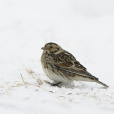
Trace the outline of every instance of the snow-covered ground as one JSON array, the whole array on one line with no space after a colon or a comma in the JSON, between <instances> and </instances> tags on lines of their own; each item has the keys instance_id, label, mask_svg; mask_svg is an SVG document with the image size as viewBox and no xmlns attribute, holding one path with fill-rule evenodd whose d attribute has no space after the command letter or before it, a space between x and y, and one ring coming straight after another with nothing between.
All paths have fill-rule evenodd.
<instances>
[{"instance_id":1,"label":"snow-covered ground","mask_svg":"<svg viewBox=\"0 0 114 114\"><path fill-rule=\"evenodd\" d=\"M114 1L112 0L70 0L5 0L0 0L0 114L65 114L102 114L114 114ZM110 86L108 89L104 89L101 85L95 83L83 82L74 82L74 86L71 88L66 88L64 87L60 88L51 86L45 83L45 80L51 81L45 75L42 70L40 62L42 52L41 48L48 42L54 42L58 44L63 48L68 51L72 53L76 58L81 63L87 68L90 73L97 77L103 82Z\"/></svg>"}]
</instances>

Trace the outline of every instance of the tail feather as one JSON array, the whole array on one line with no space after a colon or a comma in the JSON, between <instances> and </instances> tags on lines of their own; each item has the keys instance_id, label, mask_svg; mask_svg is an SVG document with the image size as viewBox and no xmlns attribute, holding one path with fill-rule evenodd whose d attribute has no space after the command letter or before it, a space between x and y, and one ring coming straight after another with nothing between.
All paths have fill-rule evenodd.
<instances>
[{"instance_id":1,"label":"tail feather","mask_svg":"<svg viewBox=\"0 0 114 114\"><path fill-rule=\"evenodd\" d=\"M98 80L95 80L95 82L104 86L108 88L109 86Z\"/></svg>"},{"instance_id":2,"label":"tail feather","mask_svg":"<svg viewBox=\"0 0 114 114\"><path fill-rule=\"evenodd\" d=\"M94 77L93 79L93 77L91 78L86 77L82 76L76 76L73 78L77 81L82 81L95 82L104 86L107 88L109 87L109 86L100 81L99 80L99 79Z\"/></svg>"},{"instance_id":3,"label":"tail feather","mask_svg":"<svg viewBox=\"0 0 114 114\"><path fill-rule=\"evenodd\" d=\"M70 75L75 74L74 76L68 77L70 78L77 81L82 81L95 82L104 86L107 88L109 87L109 86L100 81L99 80L98 78L92 75L88 72L83 70L79 70L73 69L71 67L70 71L68 68L63 68L62 70L66 71L67 72L72 74ZM58 67L58 69L62 69L59 67Z\"/></svg>"}]
</instances>

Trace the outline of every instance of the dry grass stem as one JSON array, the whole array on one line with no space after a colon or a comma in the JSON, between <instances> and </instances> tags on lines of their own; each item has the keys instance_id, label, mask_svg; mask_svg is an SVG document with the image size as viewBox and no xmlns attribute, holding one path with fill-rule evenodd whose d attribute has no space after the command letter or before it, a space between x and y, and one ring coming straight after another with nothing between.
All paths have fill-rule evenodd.
<instances>
[{"instance_id":1,"label":"dry grass stem","mask_svg":"<svg viewBox=\"0 0 114 114\"><path fill-rule=\"evenodd\" d=\"M26 84L23 78L21 73L20 73L22 80L26 88L27 88Z\"/></svg>"},{"instance_id":2,"label":"dry grass stem","mask_svg":"<svg viewBox=\"0 0 114 114\"><path fill-rule=\"evenodd\" d=\"M35 72L33 71L30 69L31 70L26 69L26 72L30 75L33 73Z\"/></svg>"},{"instance_id":3,"label":"dry grass stem","mask_svg":"<svg viewBox=\"0 0 114 114\"><path fill-rule=\"evenodd\" d=\"M37 81L39 84L40 85L44 84L43 83L39 77L38 79L32 76L36 81L37 79Z\"/></svg>"},{"instance_id":4,"label":"dry grass stem","mask_svg":"<svg viewBox=\"0 0 114 114\"><path fill-rule=\"evenodd\" d=\"M26 88L27 88L27 85L31 85L37 87L38 87L48 92L51 92L52 94L52 92L45 89L40 86L28 83L29 82L25 82L23 78L21 73L20 72L21 77ZM36 79L35 77L34 79ZM41 82L42 84L42 81Z\"/></svg>"}]
</instances>

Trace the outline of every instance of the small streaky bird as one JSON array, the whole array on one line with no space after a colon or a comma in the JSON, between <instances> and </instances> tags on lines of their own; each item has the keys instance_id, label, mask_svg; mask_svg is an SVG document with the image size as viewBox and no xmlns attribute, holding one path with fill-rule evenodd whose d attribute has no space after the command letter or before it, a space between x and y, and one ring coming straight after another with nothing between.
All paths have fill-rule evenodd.
<instances>
[{"instance_id":1,"label":"small streaky bird","mask_svg":"<svg viewBox=\"0 0 114 114\"><path fill-rule=\"evenodd\" d=\"M98 78L90 74L84 66L78 62L72 54L68 52L63 49L58 45L55 43L48 43L42 48L40 49L43 49L43 53L41 57L41 64L44 72L50 79L54 81L55 82L51 85L56 85L60 84L60 83L64 85L68 85L70 83L74 81L82 81L95 82L102 85L106 87L108 87L108 86L100 81L99 80Z\"/></svg>"}]
</instances>

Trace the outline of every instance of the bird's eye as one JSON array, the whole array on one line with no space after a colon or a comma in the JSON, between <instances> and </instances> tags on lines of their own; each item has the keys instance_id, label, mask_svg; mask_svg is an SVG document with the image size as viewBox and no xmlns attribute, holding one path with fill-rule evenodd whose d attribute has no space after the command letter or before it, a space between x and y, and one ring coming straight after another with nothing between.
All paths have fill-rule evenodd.
<instances>
[{"instance_id":1,"label":"bird's eye","mask_svg":"<svg viewBox=\"0 0 114 114\"><path fill-rule=\"evenodd\" d=\"M54 47L50 46L51 49Z\"/></svg>"}]
</instances>

